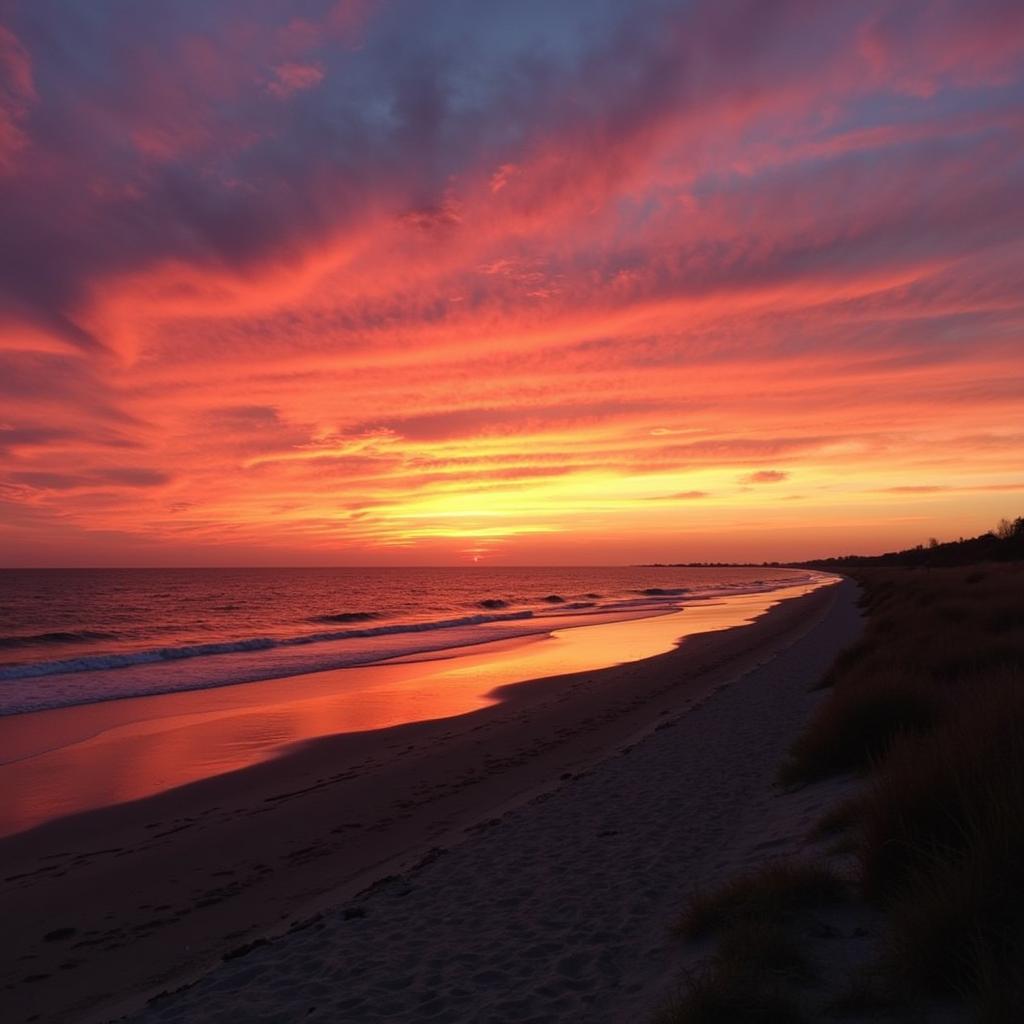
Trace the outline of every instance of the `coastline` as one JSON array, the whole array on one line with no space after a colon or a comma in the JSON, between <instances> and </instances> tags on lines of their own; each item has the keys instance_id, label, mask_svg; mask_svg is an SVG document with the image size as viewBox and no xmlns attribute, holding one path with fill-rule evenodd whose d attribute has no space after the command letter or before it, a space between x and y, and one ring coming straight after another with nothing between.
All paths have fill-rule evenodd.
<instances>
[{"instance_id":1,"label":"coastline","mask_svg":"<svg viewBox=\"0 0 1024 1024\"><path fill-rule=\"evenodd\" d=\"M302 744L341 734L372 732L427 720L453 718L499 702L507 686L643 660L671 650L690 635L745 625L777 603L828 583L822 579L806 584L702 600L680 610L577 621L546 633L407 655L371 664L252 682L92 702L0 718L0 783L7 793L0 805L0 839L67 816L142 799L287 755Z\"/></svg>"},{"instance_id":2,"label":"coastline","mask_svg":"<svg viewBox=\"0 0 1024 1024\"><path fill-rule=\"evenodd\" d=\"M168 591L159 589L160 577L127 584L116 577L97 580L97 593L44 593L22 608L14 598L6 613L38 623L36 633L0 629L0 718L61 708L304 677L332 670L371 667L409 657L447 657L452 650L677 612L696 604L764 594L817 581L823 574L814 571L738 579L735 574L746 570L703 570L733 575L727 579L687 574L655 582L674 586L647 586L653 580L598 568L584 578L552 580L536 569L522 570L533 578L520 588L492 578L482 587L475 574L451 579L435 570L425 578L412 577L413 596L394 594L395 579L372 578L364 583L370 593L343 598L299 575L278 586L264 580L271 597L253 610L253 619L239 619L253 595L234 592L234 602L213 586L168 609ZM542 597L508 593L513 589L528 589L568 582L569 598L555 593ZM63 629L76 607L95 605L85 628ZM339 604L373 608L367 611L329 611ZM136 600L140 608L126 614L117 602ZM500 591L505 597L478 599L479 591ZM344 591L353 581L328 577Z\"/></svg>"},{"instance_id":3,"label":"coastline","mask_svg":"<svg viewBox=\"0 0 1024 1024\"><path fill-rule=\"evenodd\" d=\"M452 846L472 828L577 775L785 649L821 621L846 583L782 602L749 626L691 637L677 650L639 661L575 675L549 678L504 688L499 703L460 716L310 741L282 757L142 800L70 818L0 841L4 880L0 902L10 926L3 941L7 977L1 980L13 1019L100 1021L139 1004L147 994L178 985L211 967L227 952L350 897L382 876L406 870L433 848Z\"/></svg>"}]
</instances>

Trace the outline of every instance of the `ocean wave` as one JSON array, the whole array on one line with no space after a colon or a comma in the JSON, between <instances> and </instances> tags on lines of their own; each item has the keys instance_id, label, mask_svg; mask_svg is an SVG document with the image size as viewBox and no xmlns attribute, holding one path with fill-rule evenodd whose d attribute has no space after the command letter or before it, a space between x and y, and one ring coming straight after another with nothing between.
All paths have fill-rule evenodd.
<instances>
[{"instance_id":1,"label":"ocean wave","mask_svg":"<svg viewBox=\"0 0 1024 1024\"><path fill-rule=\"evenodd\" d=\"M339 624L352 622L367 621L379 618L379 613L371 612L345 612L341 613L332 613L311 617L308 621L322 624L335 623Z\"/></svg>"},{"instance_id":2,"label":"ocean wave","mask_svg":"<svg viewBox=\"0 0 1024 1024\"><path fill-rule=\"evenodd\" d=\"M22 647L29 647L78 643L108 640L115 640L119 638L116 633L82 630L84 631L54 631L34 634L0 637L0 649L12 649Z\"/></svg>"},{"instance_id":3,"label":"ocean wave","mask_svg":"<svg viewBox=\"0 0 1024 1024\"><path fill-rule=\"evenodd\" d=\"M0 667L0 681L100 670L111 670L152 663L224 654L300 646L331 641L437 630L532 618L533 612L523 611L490 615L479 614L439 620L403 623L348 630L335 630L282 638L258 637L220 642L213 642L80 657Z\"/></svg>"},{"instance_id":4,"label":"ocean wave","mask_svg":"<svg viewBox=\"0 0 1024 1024\"><path fill-rule=\"evenodd\" d=\"M496 610L509 607L509 602L505 600L496 598L489 598L481 600L477 603L477 607Z\"/></svg>"},{"instance_id":5,"label":"ocean wave","mask_svg":"<svg viewBox=\"0 0 1024 1024\"><path fill-rule=\"evenodd\" d=\"M442 652L517 637L540 635L561 629L623 619L673 613L692 602L727 594L759 592L763 587L746 580L739 590L732 582L691 588L684 596L657 594L642 596L639 590L612 591L593 608L581 607L583 595L567 590L567 603L538 609L539 596L532 599L534 610L433 611L437 619L403 622L389 621L307 633L280 635L271 628L266 635L214 643L192 642L158 648L153 638L149 648L131 651L100 647L93 654L35 665L10 661L0 666L0 716L71 705L182 691L207 689L377 663L410 655L448 656ZM824 577L812 576L774 581L773 589ZM469 591L463 599L471 603L482 590ZM349 638L373 638L351 643ZM441 619L443 613L458 617ZM523 598L509 597L513 604Z\"/></svg>"},{"instance_id":6,"label":"ocean wave","mask_svg":"<svg viewBox=\"0 0 1024 1024\"><path fill-rule=\"evenodd\" d=\"M648 596L679 596L690 592L690 588L670 588L650 587L636 592Z\"/></svg>"},{"instance_id":7,"label":"ocean wave","mask_svg":"<svg viewBox=\"0 0 1024 1024\"><path fill-rule=\"evenodd\" d=\"M540 599L544 602L550 604L564 604L567 600L559 594L550 594Z\"/></svg>"}]
</instances>

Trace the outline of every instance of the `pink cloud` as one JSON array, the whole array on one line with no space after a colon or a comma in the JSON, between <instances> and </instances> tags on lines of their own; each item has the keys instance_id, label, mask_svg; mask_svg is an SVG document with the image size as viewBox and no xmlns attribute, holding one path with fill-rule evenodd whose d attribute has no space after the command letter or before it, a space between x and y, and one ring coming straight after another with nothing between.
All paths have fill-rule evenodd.
<instances>
[{"instance_id":1,"label":"pink cloud","mask_svg":"<svg viewBox=\"0 0 1024 1024\"><path fill-rule=\"evenodd\" d=\"M14 34L0 24L0 172L11 169L18 153L28 142L22 124L30 105L36 99L31 59L27 51Z\"/></svg>"},{"instance_id":2,"label":"pink cloud","mask_svg":"<svg viewBox=\"0 0 1024 1024\"><path fill-rule=\"evenodd\" d=\"M296 93L313 88L324 80L324 70L316 65L295 63L285 63L276 66L273 70L275 77L267 86L268 92L281 99L286 99Z\"/></svg>"}]
</instances>

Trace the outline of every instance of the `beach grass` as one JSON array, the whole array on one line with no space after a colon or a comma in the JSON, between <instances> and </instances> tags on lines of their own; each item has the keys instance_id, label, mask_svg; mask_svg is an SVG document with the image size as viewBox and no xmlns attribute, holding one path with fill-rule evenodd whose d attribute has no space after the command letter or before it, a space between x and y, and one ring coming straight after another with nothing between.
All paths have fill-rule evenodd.
<instances>
[{"instance_id":1,"label":"beach grass","mask_svg":"<svg viewBox=\"0 0 1024 1024\"><path fill-rule=\"evenodd\" d=\"M780 768L780 780L786 785L796 785L847 772L866 772L900 737L930 733L948 719L956 719L965 703L1006 686L1000 680L1007 672L1019 674L1024 661L1024 572L1016 562L999 565L948 569L862 569L849 571L864 589L862 603L867 619L862 641L842 653L825 679L830 691Z\"/></svg>"},{"instance_id":2,"label":"beach grass","mask_svg":"<svg viewBox=\"0 0 1024 1024\"><path fill-rule=\"evenodd\" d=\"M740 876L709 892L694 894L677 927L678 934L689 940L716 934L740 922L777 925L794 912L836 903L843 899L846 884L836 873L821 865L787 861L769 863L752 874Z\"/></svg>"},{"instance_id":3,"label":"beach grass","mask_svg":"<svg viewBox=\"0 0 1024 1024\"><path fill-rule=\"evenodd\" d=\"M830 824L855 827L864 898L885 909L889 926L887 968L904 983L930 995L965 995L988 1007L987 1019L997 1020L1008 990L1021 992L1014 982L1024 950L1024 893L1018 879L1024 851L1024 575L1017 564L942 570L860 570L853 573L864 589L868 624L859 654L834 675L831 692L793 748L781 775L787 782L805 782L842 771L868 770L864 793L832 812ZM888 700L891 713L888 731L877 710ZM826 753L833 742L840 752Z\"/></svg>"},{"instance_id":4,"label":"beach grass","mask_svg":"<svg viewBox=\"0 0 1024 1024\"><path fill-rule=\"evenodd\" d=\"M689 979L685 989L676 995L655 1017L655 1024L789 1024L805 1024L806 1019L797 1000L787 992L784 984L762 972L732 962L716 961L704 971Z\"/></svg>"},{"instance_id":5,"label":"beach grass","mask_svg":"<svg viewBox=\"0 0 1024 1024\"><path fill-rule=\"evenodd\" d=\"M860 896L882 913L885 927L884 951L871 970L871 983L839 999L846 1004L891 1000L899 993L931 998L967 1000L985 1024L1017 1021L1024 1001L1024 890L1019 877L1024 858L1024 568L1018 562L942 569L862 568L848 570L861 586L866 625L862 640L841 654L824 680L828 690L779 771L780 782L792 788L844 773L859 773L865 779L858 794L833 807L818 825L818 837L842 832L857 855ZM798 910L804 889L783 879L759 886L743 877L710 894L694 897L679 929L689 939L717 933L722 923L761 900L777 921ZM751 994L765 996L760 981L747 979Z\"/></svg>"},{"instance_id":6,"label":"beach grass","mask_svg":"<svg viewBox=\"0 0 1024 1024\"><path fill-rule=\"evenodd\" d=\"M767 916L733 918L717 921L715 953L700 970L687 979L687 984L671 998L656 1019L656 1024L715 1024L726 1021L742 1024L801 1024L805 1019L799 1003L790 990L794 985L801 984L810 976L809 966L803 951L784 923Z\"/></svg>"},{"instance_id":7,"label":"beach grass","mask_svg":"<svg viewBox=\"0 0 1024 1024\"><path fill-rule=\"evenodd\" d=\"M700 971L691 976L657 1019L662 1024L700 1024L727 1021L743 1024L798 1024L806 1019L795 991L814 976L805 949L794 933L799 919L812 911L842 902L847 897L847 884L834 871L818 865L792 861L777 861L730 881L710 892L695 894L677 926L677 934L689 939L714 938L715 950Z\"/></svg>"}]
</instances>

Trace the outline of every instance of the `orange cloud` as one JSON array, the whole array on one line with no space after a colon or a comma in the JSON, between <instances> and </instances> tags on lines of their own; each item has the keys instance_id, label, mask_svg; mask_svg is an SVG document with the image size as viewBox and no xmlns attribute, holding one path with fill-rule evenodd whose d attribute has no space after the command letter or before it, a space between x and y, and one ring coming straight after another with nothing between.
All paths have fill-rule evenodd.
<instances>
[{"instance_id":1,"label":"orange cloud","mask_svg":"<svg viewBox=\"0 0 1024 1024\"><path fill-rule=\"evenodd\" d=\"M774 470L760 470L745 475L740 478L741 483L752 484L776 483L788 479L789 474L785 472Z\"/></svg>"}]
</instances>

